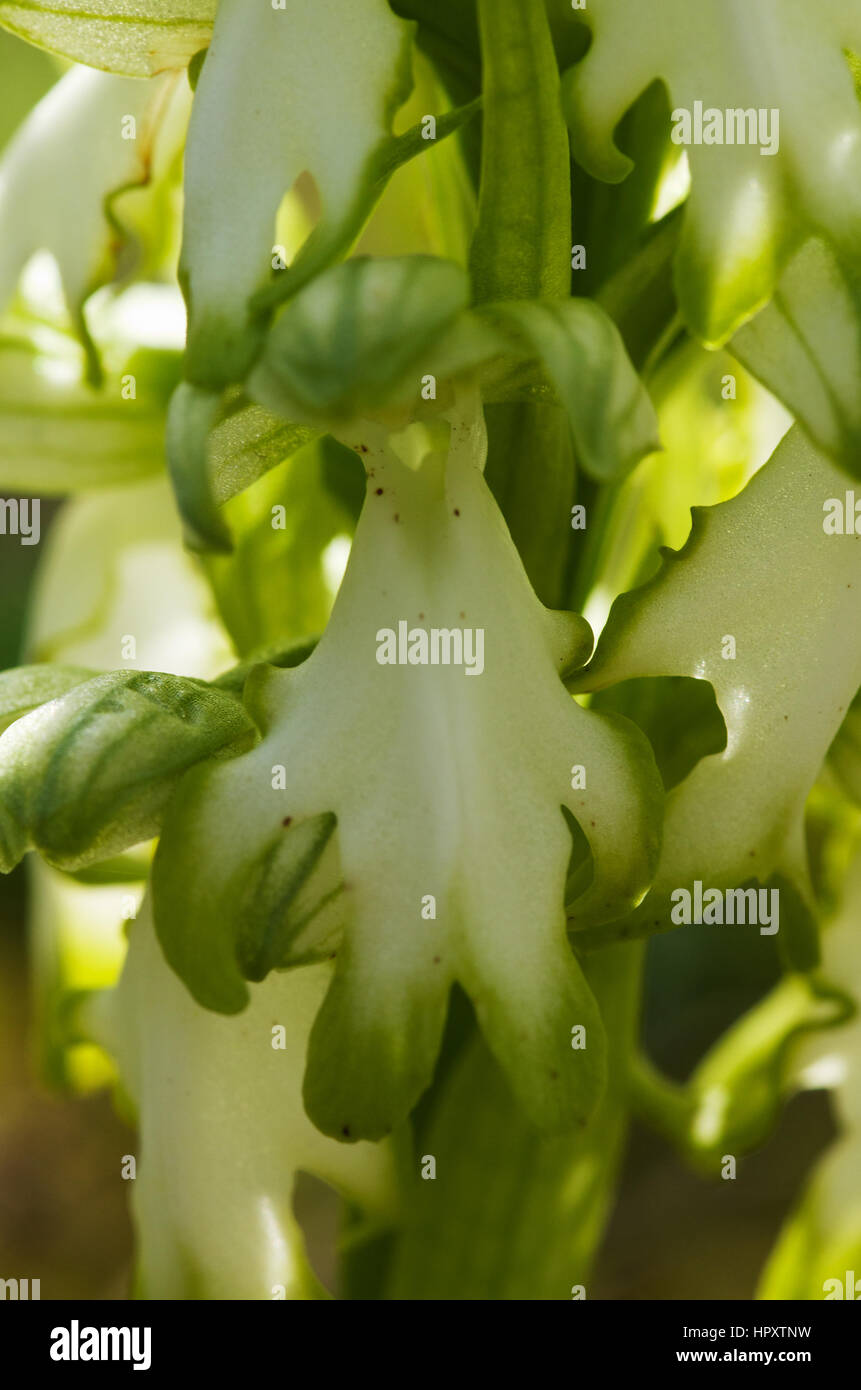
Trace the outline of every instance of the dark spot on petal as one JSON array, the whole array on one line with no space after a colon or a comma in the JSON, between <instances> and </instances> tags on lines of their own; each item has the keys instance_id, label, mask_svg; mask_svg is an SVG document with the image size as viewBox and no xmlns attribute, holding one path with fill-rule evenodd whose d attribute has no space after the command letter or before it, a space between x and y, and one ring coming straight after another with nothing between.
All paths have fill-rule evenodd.
<instances>
[{"instance_id":1,"label":"dark spot on petal","mask_svg":"<svg viewBox=\"0 0 861 1390\"><path fill-rule=\"evenodd\" d=\"M442 957L438 956L434 956L436 957L433 957L433 963L440 963Z\"/></svg>"},{"instance_id":2,"label":"dark spot on petal","mask_svg":"<svg viewBox=\"0 0 861 1390\"><path fill-rule=\"evenodd\" d=\"M399 514L394 514L394 521L397 522L399 521Z\"/></svg>"},{"instance_id":3,"label":"dark spot on petal","mask_svg":"<svg viewBox=\"0 0 861 1390\"><path fill-rule=\"evenodd\" d=\"M460 511L457 507L454 510L454 515L456 516L460 516Z\"/></svg>"},{"instance_id":4,"label":"dark spot on petal","mask_svg":"<svg viewBox=\"0 0 861 1390\"><path fill-rule=\"evenodd\" d=\"M383 488L379 487L375 489L375 495L379 496L383 494Z\"/></svg>"},{"instance_id":5,"label":"dark spot on petal","mask_svg":"<svg viewBox=\"0 0 861 1390\"><path fill-rule=\"evenodd\" d=\"M342 1127L342 1133L345 1137L349 1137L350 1133L350 1127L346 1125Z\"/></svg>"},{"instance_id":6,"label":"dark spot on petal","mask_svg":"<svg viewBox=\"0 0 861 1390\"><path fill-rule=\"evenodd\" d=\"M292 817L287 815L282 822L282 826L285 828L289 827L292 822Z\"/></svg>"}]
</instances>

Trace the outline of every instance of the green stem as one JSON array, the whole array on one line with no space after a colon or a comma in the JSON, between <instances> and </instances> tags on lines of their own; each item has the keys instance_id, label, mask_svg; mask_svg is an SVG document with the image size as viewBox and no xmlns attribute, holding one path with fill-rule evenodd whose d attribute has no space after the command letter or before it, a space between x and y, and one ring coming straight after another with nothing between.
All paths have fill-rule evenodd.
<instances>
[{"instance_id":1,"label":"green stem","mask_svg":"<svg viewBox=\"0 0 861 1390\"><path fill-rule=\"evenodd\" d=\"M568 299L570 283L571 200L568 137L559 102L559 76L544 5L520 0L478 0L483 66L483 134L478 219L470 256L475 302L518 299ZM574 458L567 424L557 409L535 401L487 406L488 450L486 477L513 535L531 583L542 600L551 607L563 605L571 534L569 520L576 487Z\"/></svg>"},{"instance_id":2,"label":"green stem","mask_svg":"<svg viewBox=\"0 0 861 1390\"><path fill-rule=\"evenodd\" d=\"M544 4L532 0L479 0L478 10L483 62L484 119L478 223L470 255L476 303L502 299L565 298L569 296L571 207L569 145L559 99L559 75Z\"/></svg>"},{"instance_id":3,"label":"green stem","mask_svg":"<svg viewBox=\"0 0 861 1390\"><path fill-rule=\"evenodd\" d=\"M634 1113L656 1131L671 1141L684 1153L689 1147L689 1134L694 1105L694 1101L688 1089L668 1079L659 1072L645 1055L639 1053L632 1062L629 1075L631 1105Z\"/></svg>"}]
</instances>

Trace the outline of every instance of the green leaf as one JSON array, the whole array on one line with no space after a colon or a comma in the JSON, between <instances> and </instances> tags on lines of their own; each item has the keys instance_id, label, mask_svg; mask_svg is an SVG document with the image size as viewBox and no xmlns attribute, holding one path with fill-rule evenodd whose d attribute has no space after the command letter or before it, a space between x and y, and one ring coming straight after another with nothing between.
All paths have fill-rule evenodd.
<instances>
[{"instance_id":1,"label":"green leaf","mask_svg":"<svg viewBox=\"0 0 861 1390\"><path fill-rule=\"evenodd\" d=\"M240 390L231 387L224 395L207 441L207 467L214 501L221 504L235 496L318 437L318 431L310 427L288 422L252 401Z\"/></svg>"},{"instance_id":2,"label":"green leaf","mask_svg":"<svg viewBox=\"0 0 861 1390\"><path fill-rule=\"evenodd\" d=\"M175 392L168 413L166 448L176 499L184 524L186 541L191 548L230 554L232 543L229 525L218 508L320 435L318 430L306 425L287 422L249 399L239 388L230 388L222 396L182 382Z\"/></svg>"},{"instance_id":3,"label":"green leaf","mask_svg":"<svg viewBox=\"0 0 861 1390\"><path fill-rule=\"evenodd\" d=\"M89 66L132 77L150 77L166 69L185 67L197 50L209 42L218 0L82 0L0 0L0 24L37 46Z\"/></svg>"},{"instance_id":4,"label":"green leaf","mask_svg":"<svg viewBox=\"0 0 861 1390\"><path fill-rule=\"evenodd\" d=\"M36 707L63 695L75 687L92 678L96 673L84 667L39 664L14 668L0 673L0 730L7 728L13 722Z\"/></svg>"},{"instance_id":5,"label":"green leaf","mask_svg":"<svg viewBox=\"0 0 861 1390\"><path fill-rule=\"evenodd\" d=\"M561 304L516 303L489 306L487 313L511 326L528 346L529 354L539 357L562 405L567 411L578 460L588 474L601 481L619 480L645 455L660 447L657 422L652 404L627 355L618 330L603 309L589 299L573 299Z\"/></svg>"},{"instance_id":6,"label":"green leaf","mask_svg":"<svg viewBox=\"0 0 861 1390\"><path fill-rule=\"evenodd\" d=\"M591 921L623 914L645 890L656 856L662 791L645 739L633 726L584 711L566 695L558 674L585 657L591 639L582 619L548 612L537 602L481 473L485 437L474 405L452 420L449 454L435 448L436 434L418 425L397 437L370 426L363 437L370 486L348 566L327 630L307 661L289 672L260 668L246 684L245 700L264 737L257 750L231 763L195 773L173 807L157 853L165 883L184 886L184 911L156 890L156 924L167 956L186 961L186 982L201 1002L223 1009L243 1006L234 945L243 929L231 887L284 830L326 813L335 814L346 923L332 986L312 1032L305 1089L309 1113L322 1130L338 1138L379 1137L403 1120L432 1076L451 983L458 979L473 999L482 1031L528 1116L550 1131L577 1126L599 1102L605 1039L598 1009L564 934L563 889L572 845L562 806L578 819L592 849L594 875L581 908ZM431 628L479 630L487 635L486 668L470 677L462 665L383 665L377 659L381 631L405 619ZM211 965L191 943L173 940L213 917L205 904L215 904L220 925ZM571 790L574 763L587 769L587 788ZM587 1048L572 1048L572 1027L586 1028ZM436 898L435 917L421 916L426 894Z\"/></svg>"},{"instance_id":7,"label":"green leaf","mask_svg":"<svg viewBox=\"0 0 861 1390\"><path fill-rule=\"evenodd\" d=\"M804 804L830 744L861 682L861 654L857 618L861 568L861 546L854 535L828 535L823 528L823 504L844 488L842 475L794 429L739 496L714 508L695 510L692 534L681 553L668 552L658 576L615 602L591 665L569 683L576 690L594 690L640 676L683 675L711 681L728 732L725 751L702 758L688 778L668 795L662 858L650 893L629 921L604 929L608 938L669 929L672 892L701 881L705 888L732 889L754 880L780 890L783 910L778 939L797 968L808 968L817 958L803 826Z\"/></svg>"},{"instance_id":8,"label":"green leaf","mask_svg":"<svg viewBox=\"0 0 861 1390\"><path fill-rule=\"evenodd\" d=\"M173 395L168 413L165 443L170 475L180 515L183 521L186 544L192 549L229 553L232 545L229 531L219 511L210 479L208 440L221 408L220 394L182 381Z\"/></svg>"},{"instance_id":9,"label":"green leaf","mask_svg":"<svg viewBox=\"0 0 861 1390\"><path fill-rule=\"evenodd\" d=\"M570 282L571 197L568 142L559 102L559 76L544 4L522 4L520 0L479 0L478 11L482 52L484 114L478 220L469 258L476 303L502 299L567 298Z\"/></svg>"},{"instance_id":10,"label":"green leaf","mask_svg":"<svg viewBox=\"0 0 861 1390\"><path fill-rule=\"evenodd\" d=\"M285 12L264 4L249 7L243 0L220 0L211 48L198 81L188 138L185 171L185 224L181 269L189 310L187 374L193 384L215 390L243 379L260 345L265 319L248 308L253 295L267 284L271 271L276 213L283 197L304 169L314 178L329 228L353 221L356 201L365 195L369 163L389 133L393 116L410 91L409 31L382 0L330 0L324 7L312 0L295 0Z\"/></svg>"},{"instance_id":11,"label":"green leaf","mask_svg":"<svg viewBox=\"0 0 861 1390\"><path fill-rule=\"evenodd\" d=\"M702 0L693 23L688 0L662 0L634 8L625 0L591 0L582 17L592 30L592 43L585 58L563 76L563 101L571 129L575 157L592 175L613 182L625 178L631 163L614 144L614 131L627 109L656 78L666 84L674 110L693 112L695 102L718 111L765 111L770 123L763 130L764 155L758 143L689 144L692 185L675 272L680 305L689 328L710 345L721 343L771 297L783 265L800 242L818 230L838 249L857 243L861 221L861 116L844 50L861 48L861 4L856 0L825 0L814 9L800 4L758 6L728 13L721 0ZM779 128L774 132L769 112L779 112Z\"/></svg>"},{"instance_id":12,"label":"green leaf","mask_svg":"<svg viewBox=\"0 0 861 1390\"><path fill-rule=\"evenodd\" d=\"M37 848L51 864L72 869L110 857L154 835L178 777L196 762L214 756L231 756L253 742L255 729L232 696L209 688L201 682L154 672L113 672L93 678L17 720L0 738L0 868L7 873L29 848Z\"/></svg>"},{"instance_id":13,"label":"green leaf","mask_svg":"<svg viewBox=\"0 0 861 1390\"><path fill-rule=\"evenodd\" d=\"M129 252L128 241L111 200L121 191L149 184L164 155L158 137L163 122L173 139L174 122L166 120L173 107L177 111L187 99L173 74L146 82L76 68L64 76L37 106L5 149L0 166L0 310L9 302L25 264L36 250L48 250L57 261L72 322L93 357L94 353L83 317L83 302L99 286L116 277ZM132 116L136 123L136 138L123 138L123 121Z\"/></svg>"},{"instance_id":14,"label":"green leaf","mask_svg":"<svg viewBox=\"0 0 861 1390\"><path fill-rule=\"evenodd\" d=\"M743 365L787 405L814 442L855 478L861 478L861 403L857 387L861 368L861 258L841 256L822 238L813 238L793 257L783 273L771 302L733 337L730 348Z\"/></svg>"},{"instance_id":15,"label":"green leaf","mask_svg":"<svg viewBox=\"0 0 861 1390\"><path fill-rule=\"evenodd\" d=\"M469 304L469 284L465 272L451 261L421 256L352 260L320 277L284 309L271 328L262 357L249 378L248 392L289 418L343 423L374 413L389 404L398 391L414 401L419 398L423 377L422 360L430 346Z\"/></svg>"}]
</instances>

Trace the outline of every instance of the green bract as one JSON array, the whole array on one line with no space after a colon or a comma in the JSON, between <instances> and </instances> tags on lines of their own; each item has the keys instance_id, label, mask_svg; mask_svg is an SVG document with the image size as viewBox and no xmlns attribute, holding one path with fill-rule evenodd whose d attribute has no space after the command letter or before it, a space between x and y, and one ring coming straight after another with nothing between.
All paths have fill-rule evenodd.
<instances>
[{"instance_id":1,"label":"green bract","mask_svg":"<svg viewBox=\"0 0 861 1390\"><path fill-rule=\"evenodd\" d=\"M254 728L232 697L199 683L159 673L114 672L87 680L15 721L0 738L0 862L7 873L30 847L37 847L50 862L72 868L109 856L151 837L157 831L161 815L177 777L202 757L236 750L254 739Z\"/></svg>"},{"instance_id":2,"label":"green bract","mask_svg":"<svg viewBox=\"0 0 861 1390\"><path fill-rule=\"evenodd\" d=\"M168 451L173 481L192 545L229 550L229 533L215 503L328 427L348 436L352 421L374 414L394 425L406 425L414 415L430 417L453 402L457 388L478 378L490 397L513 395L562 401L583 468L596 478L619 478L658 443L653 408L628 359L618 332L603 310L583 299L551 306L532 302L498 303L470 311L468 278L457 265L435 257L356 259L323 273L277 314L245 389L271 413L240 411L229 437L230 417L216 395L183 383L172 401L168 429ZM296 424L278 426L277 415Z\"/></svg>"},{"instance_id":3,"label":"green bract","mask_svg":"<svg viewBox=\"0 0 861 1390\"><path fill-rule=\"evenodd\" d=\"M260 362L248 381L251 393L275 404L285 417L339 423L377 412L401 398L409 408L416 400L422 380L422 361L469 304L469 280L458 265L440 259L414 256L388 260L353 260L320 277L275 319Z\"/></svg>"},{"instance_id":4,"label":"green bract","mask_svg":"<svg viewBox=\"0 0 861 1390\"><path fill-rule=\"evenodd\" d=\"M70 690L97 674L83 667L52 665L34 665L15 668L0 674L0 723L4 729L24 714L47 702L64 695Z\"/></svg>"}]
</instances>

